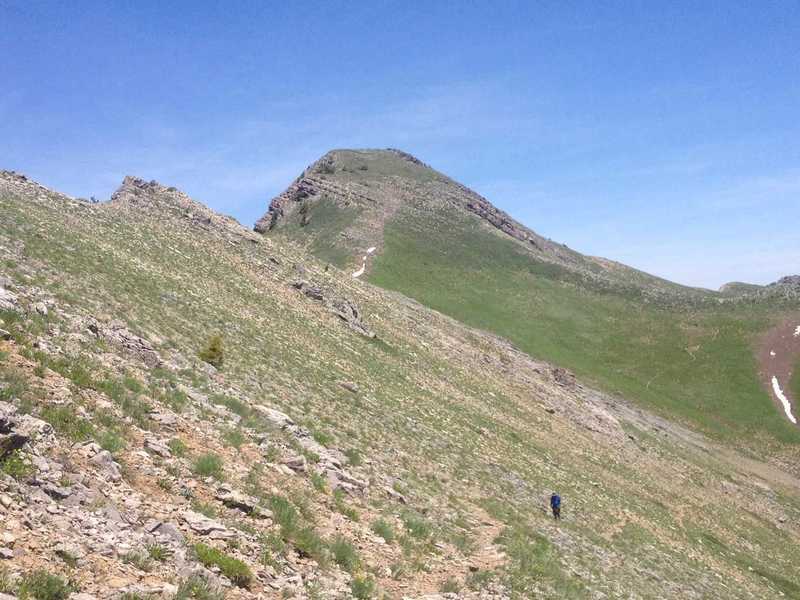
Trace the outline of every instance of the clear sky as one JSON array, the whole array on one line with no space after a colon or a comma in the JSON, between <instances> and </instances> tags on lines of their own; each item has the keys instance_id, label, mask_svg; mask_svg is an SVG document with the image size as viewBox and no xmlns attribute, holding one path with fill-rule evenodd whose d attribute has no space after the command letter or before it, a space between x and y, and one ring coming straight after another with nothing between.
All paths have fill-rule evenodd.
<instances>
[{"instance_id":1,"label":"clear sky","mask_svg":"<svg viewBox=\"0 0 800 600\"><path fill-rule=\"evenodd\" d=\"M177 186L199 200L250 225L264 211L269 200L321 154L335 147L398 147L478 191L540 233L586 253L609 257L683 283L714 288L731 279L763 283L800 270L800 1L659 2L354 2L48 2L0 0L0 168L18 170L51 187L76 196L107 198L127 173Z\"/></svg>"}]
</instances>

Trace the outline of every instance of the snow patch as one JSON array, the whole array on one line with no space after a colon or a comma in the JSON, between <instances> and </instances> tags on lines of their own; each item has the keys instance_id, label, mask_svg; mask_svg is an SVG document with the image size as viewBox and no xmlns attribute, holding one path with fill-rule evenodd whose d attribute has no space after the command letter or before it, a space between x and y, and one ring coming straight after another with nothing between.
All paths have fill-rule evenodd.
<instances>
[{"instance_id":1,"label":"snow patch","mask_svg":"<svg viewBox=\"0 0 800 600\"><path fill-rule=\"evenodd\" d=\"M366 254L362 257L362 264L361 268L352 274L352 278L357 278L364 274L366 268L366 264L368 256L372 254L376 249L376 247L371 247L366 250Z\"/></svg>"},{"instance_id":2,"label":"snow patch","mask_svg":"<svg viewBox=\"0 0 800 600\"><path fill-rule=\"evenodd\" d=\"M782 390L778 381L777 377L773 376L772 379L772 384L773 390L776 396L780 401L783 406L785 412L787 417L793 424L797 424L797 420L792 413L792 408L787 398Z\"/></svg>"},{"instance_id":3,"label":"snow patch","mask_svg":"<svg viewBox=\"0 0 800 600\"><path fill-rule=\"evenodd\" d=\"M772 357L776 356L776 354L774 350L771 350L770 352L770 356Z\"/></svg>"},{"instance_id":4,"label":"snow patch","mask_svg":"<svg viewBox=\"0 0 800 600\"><path fill-rule=\"evenodd\" d=\"M373 253L376 249L376 247L371 247L367 249L366 254L369 255ZM798 331L800 331L800 327L798 327Z\"/></svg>"},{"instance_id":5,"label":"snow patch","mask_svg":"<svg viewBox=\"0 0 800 600\"><path fill-rule=\"evenodd\" d=\"M800 326L797 326L794 332L793 337L800 337Z\"/></svg>"}]
</instances>

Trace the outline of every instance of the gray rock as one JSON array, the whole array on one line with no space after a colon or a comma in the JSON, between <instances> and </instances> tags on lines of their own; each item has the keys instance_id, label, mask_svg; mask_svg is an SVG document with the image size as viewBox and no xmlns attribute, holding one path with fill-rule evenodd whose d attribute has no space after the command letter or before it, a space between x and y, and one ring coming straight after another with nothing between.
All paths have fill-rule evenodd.
<instances>
[{"instance_id":1,"label":"gray rock","mask_svg":"<svg viewBox=\"0 0 800 600\"><path fill-rule=\"evenodd\" d=\"M121 481L121 470L120 466L113 458L110 452L104 450L100 450L91 458L91 462L99 467L102 472L107 476L110 481Z\"/></svg>"},{"instance_id":2,"label":"gray rock","mask_svg":"<svg viewBox=\"0 0 800 600\"><path fill-rule=\"evenodd\" d=\"M68 498L72 493L70 489L56 485L51 483L47 483L42 489L47 495L56 500L62 500Z\"/></svg>"},{"instance_id":3,"label":"gray rock","mask_svg":"<svg viewBox=\"0 0 800 600\"><path fill-rule=\"evenodd\" d=\"M207 535L216 538L225 538L234 537L236 534L232 532L220 523L193 511L184 511L181 516L188 526L195 532L202 535Z\"/></svg>"},{"instance_id":4,"label":"gray rock","mask_svg":"<svg viewBox=\"0 0 800 600\"><path fill-rule=\"evenodd\" d=\"M145 449L163 458L171 458L172 455L170 450L166 443L163 442L154 438L146 438L144 444Z\"/></svg>"},{"instance_id":5,"label":"gray rock","mask_svg":"<svg viewBox=\"0 0 800 600\"><path fill-rule=\"evenodd\" d=\"M227 485L223 485L218 488L215 498L230 508L238 509L248 514L255 512L257 508L257 499L237 491Z\"/></svg>"},{"instance_id":6,"label":"gray rock","mask_svg":"<svg viewBox=\"0 0 800 600\"><path fill-rule=\"evenodd\" d=\"M19 307L18 299L17 295L1 286L0 289L0 310L18 311Z\"/></svg>"},{"instance_id":7,"label":"gray rock","mask_svg":"<svg viewBox=\"0 0 800 600\"><path fill-rule=\"evenodd\" d=\"M301 473L307 471L307 462L304 456L300 455L291 455L281 460L281 464L296 472Z\"/></svg>"}]
</instances>

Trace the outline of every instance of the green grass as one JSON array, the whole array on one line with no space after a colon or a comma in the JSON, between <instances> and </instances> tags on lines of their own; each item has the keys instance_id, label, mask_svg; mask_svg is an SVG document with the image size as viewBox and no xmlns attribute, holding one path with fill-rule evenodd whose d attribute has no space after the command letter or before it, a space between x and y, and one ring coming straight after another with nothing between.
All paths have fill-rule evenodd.
<instances>
[{"instance_id":1,"label":"green grass","mask_svg":"<svg viewBox=\"0 0 800 600\"><path fill-rule=\"evenodd\" d=\"M202 543L198 543L193 546L198 559L204 566L209 567L215 566L219 568L223 575L229 579L234 585L244 588L249 588L252 582L253 575L249 567L242 561L232 557L217 549Z\"/></svg>"},{"instance_id":2,"label":"green grass","mask_svg":"<svg viewBox=\"0 0 800 600\"><path fill-rule=\"evenodd\" d=\"M395 539L395 534L392 525L383 519L379 519L374 521L371 527L372 531L384 539L388 543L392 543Z\"/></svg>"},{"instance_id":3,"label":"green grass","mask_svg":"<svg viewBox=\"0 0 800 600\"><path fill-rule=\"evenodd\" d=\"M223 468L223 461L221 457L214 453L207 453L197 457L194 461L192 467L195 474L201 477L212 477L221 481L224 477Z\"/></svg>"},{"instance_id":4,"label":"green grass","mask_svg":"<svg viewBox=\"0 0 800 600\"><path fill-rule=\"evenodd\" d=\"M347 572L352 573L356 571L361 566L361 561L355 548L347 539L341 536L337 536L330 544L330 550L337 565Z\"/></svg>"},{"instance_id":5,"label":"green grass","mask_svg":"<svg viewBox=\"0 0 800 600\"><path fill-rule=\"evenodd\" d=\"M33 465L25 459L21 451L15 450L0 460L0 473L7 475L18 481L23 481L35 473L35 469Z\"/></svg>"},{"instance_id":6,"label":"green grass","mask_svg":"<svg viewBox=\"0 0 800 600\"><path fill-rule=\"evenodd\" d=\"M51 425L57 433L75 442L85 441L92 438L95 434L95 430L93 424L78 414L73 405L64 405L62 406L47 406L40 412L40 417Z\"/></svg>"},{"instance_id":7,"label":"green grass","mask_svg":"<svg viewBox=\"0 0 800 600\"><path fill-rule=\"evenodd\" d=\"M51 573L43 569L38 569L24 575L17 591L17 595L20 600L27 600L31 599L40 600L66 600L69 596L75 590L66 580L59 576Z\"/></svg>"},{"instance_id":8,"label":"green grass","mask_svg":"<svg viewBox=\"0 0 800 600\"><path fill-rule=\"evenodd\" d=\"M485 230L473 219L450 212L427 214L424 223L405 216L385 226L384 250L375 260L369 279L372 283L401 292L464 323L502 335L529 354L568 368L582 378L667 415L682 419L720 437L733 438L764 430L784 442L799 443L800 435L778 414L759 382L752 345L756 335L770 324L769 307L694 306L688 299L684 307L672 308L645 301L635 290L610 291L583 284L561 267L534 261L515 242Z\"/></svg>"},{"instance_id":9,"label":"green grass","mask_svg":"<svg viewBox=\"0 0 800 600\"><path fill-rule=\"evenodd\" d=\"M366 600L372 598L376 591L376 584L373 578L368 575L356 575L351 582L351 592L354 598L361 600Z\"/></svg>"}]
</instances>

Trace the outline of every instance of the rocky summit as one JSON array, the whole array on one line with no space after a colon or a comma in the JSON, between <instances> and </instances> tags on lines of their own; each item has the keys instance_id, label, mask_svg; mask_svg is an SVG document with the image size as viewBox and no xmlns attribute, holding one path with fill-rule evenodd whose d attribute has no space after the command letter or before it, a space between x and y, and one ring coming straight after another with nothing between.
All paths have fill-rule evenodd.
<instances>
[{"instance_id":1,"label":"rocky summit","mask_svg":"<svg viewBox=\"0 0 800 600\"><path fill-rule=\"evenodd\" d=\"M624 598L800 598L800 435L771 391L770 341L780 353L797 352L800 309L792 280L764 288L740 284L721 292L681 287L602 258L587 257L531 231L472 191L399 150L340 150L325 154L273 201L253 231L171 187L128 176L108 203L89 203L58 193L14 172L0 174L0 598L66 599L379 598L396 599ZM791 408L800 387L791 367L795 355L783 356L776 376ZM553 491L562 497L561 521L553 520L547 502Z\"/></svg>"}]
</instances>

